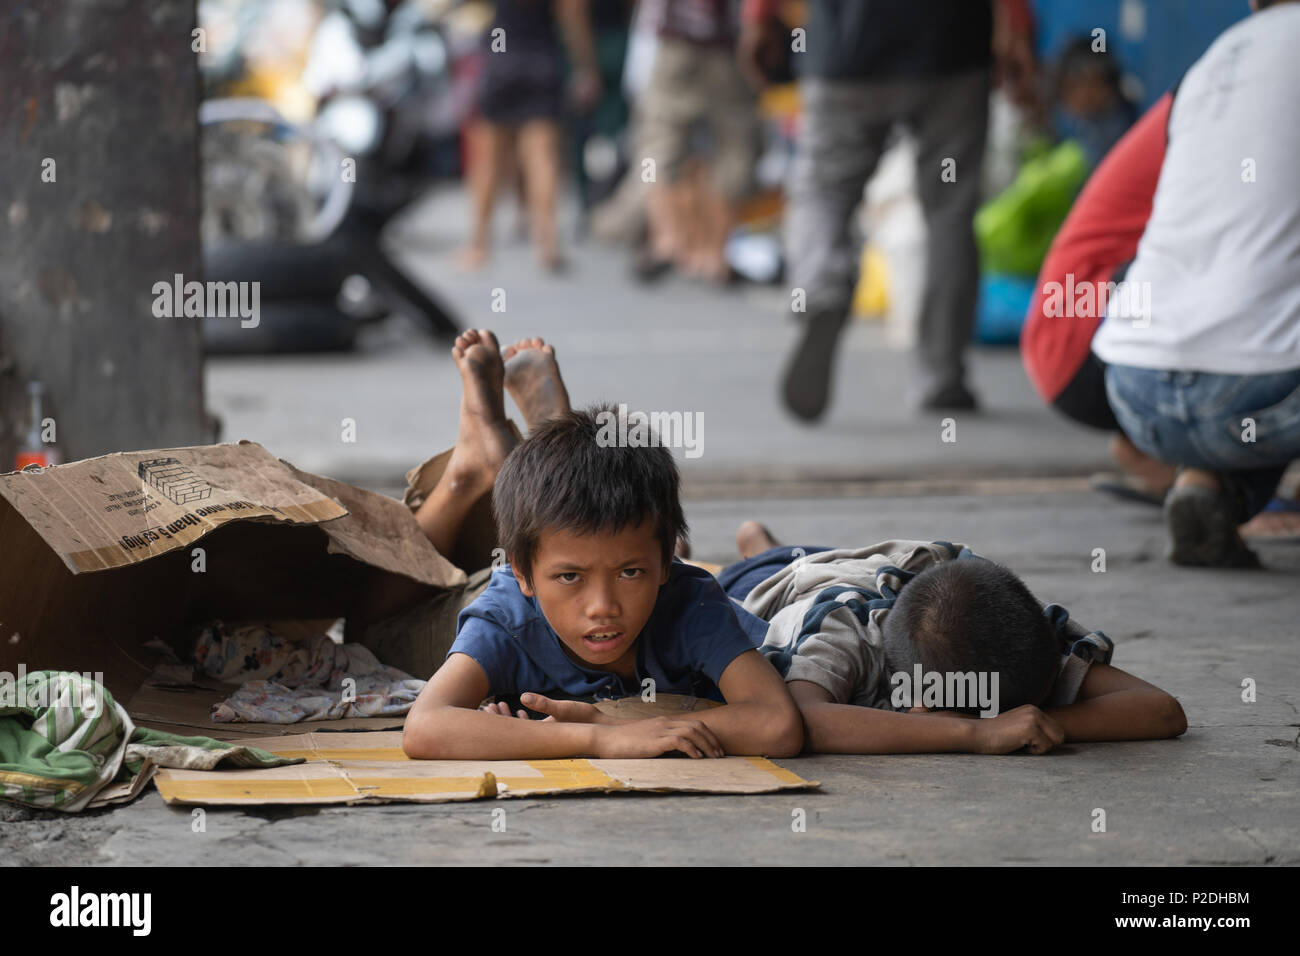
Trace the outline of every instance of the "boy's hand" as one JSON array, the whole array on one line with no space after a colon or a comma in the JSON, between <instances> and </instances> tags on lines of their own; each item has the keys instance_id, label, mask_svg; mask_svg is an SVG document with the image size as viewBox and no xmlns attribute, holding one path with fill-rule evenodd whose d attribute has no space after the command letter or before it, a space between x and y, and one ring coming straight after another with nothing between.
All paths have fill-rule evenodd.
<instances>
[{"instance_id":1,"label":"boy's hand","mask_svg":"<svg viewBox=\"0 0 1300 956\"><path fill-rule=\"evenodd\" d=\"M975 724L975 752L983 754L1006 754L1025 748L1032 754L1043 754L1065 741L1065 734L1060 724L1034 705L1022 705L995 717L978 719Z\"/></svg>"},{"instance_id":2,"label":"boy's hand","mask_svg":"<svg viewBox=\"0 0 1300 956\"><path fill-rule=\"evenodd\" d=\"M656 757L672 751L679 751L693 758L725 756L725 750L712 731L701 722L665 717L658 717L598 726L595 736L595 757L616 758L643 758Z\"/></svg>"},{"instance_id":3,"label":"boy's hand","mask_svg":"<svg viewBox=\"0 0 1300 956\"><path fill-rule=\"evenodd\" d=\"M539 694L529 692L521 695L520 702L533 711L546 714L547 718L564 722L581 723L614 724L624 722L605 714L592 704L578 701L555 700Z\"/></svg>"},{"instance_id":4,"label":"boy's hand","mask_svg":"<svg viewBox=\"0 0 1300 956\"><path fill-rule=\"evenodd\" d=\"M511 712L508 703L504 701L497 701L492 703L486 704L480 708L483 712L496 714L507 717L515 717L526 720L530 719L528 714L525 710L521 709L513 714Z\"/></svg>"}]
</instances>

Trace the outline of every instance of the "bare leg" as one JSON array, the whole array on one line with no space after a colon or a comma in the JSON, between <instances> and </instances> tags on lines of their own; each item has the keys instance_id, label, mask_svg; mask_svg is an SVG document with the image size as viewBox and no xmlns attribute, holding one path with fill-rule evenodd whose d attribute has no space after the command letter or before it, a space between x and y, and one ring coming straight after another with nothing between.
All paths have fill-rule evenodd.
<instances>
[{"instance_id":1,"label":"bare leg","mask_svg":"<svg viewBox=\"0 0 1300 956\"><path fill-rule=\"evenodd\" d=\"M701 175L698 163L689 159L684 165L681 179L670 186L671 196L671 207L675 225L675 245L674 252L676 267L681 274L693 277L698 276L703 237L703 228L700 205L701 201L700 183Z\"/></svg>"},{"instance_id":2,"label":"bare leg","mask_svg":"<svg viewBox=\"0 0 1300 956\"><path fill-rule=\"evenodd\" d=\"M555 220L560 168L559 125L550 121L536 120L524 124L520 130L519 145L534 244L544 266L554 270L562 265L558 244Z\"/></svg>"},{"instance_id":3,"label":"bare leg","mask_svg":"<svg viewBox=\"0 0 1300 956\"><path fill-rule=\"evenodd\" d=\"M650 244L653 255L660 260L669 260L674 258L680 245L676 205L677 201L676 188L673 184L656 184L650 190L647 210L650 223Z\"/></svg>"},{"instance_id":4,"label":"bare leg","mask_svg":"<svg viewBox=\"0 0 1300 956\"><path fill-rule=\"evenodd\" d=\"M490 250L492 213L497 191L500 187L508 151L514 136L509 128L479 120L475 123L470 132L472 163L470 180L473 202L473 219L471 240L458 257L460 266L465 269L477 269L486 261Z\"/></svg>"},{"instance_id":5,"label":"bare leg","mask_svg":"<svg viewBox=\"0 0 1300 956\"><path fill-rule=\"evenodd\" d=\"M530 232L527 202L527 190L517 148L507 148L502 158L504 163L503 184L507 186L513 196L515 207L515 220L513 241L523 244L528 241Z\"/></svg>"},{"instance_id":6,"label":"bare leg","mask_svg":"<svg viewBox=\"0 0 1300 956\"><path fill-rule=\"evenodd\" d=\"M750 520L741 524L738 530L736 538L737 548L741 558L749 558L779 545L768 529L757 521Z\"/></svg>"},{"instance_id":7,"label":"bare leg","mask_svg":"<svg viewBox=\"0 0 1300 956\"><path fill-rule=\"evenodd\" d=\"M1175 467L1164 462L1151 458L1138 449L1123 433L1118 433L1110 439L1109 449L1111 456L1125 473L1139 479L1145 490L1162 497L1173 483L1177 472ZM1217 487L1217 480L1212 487Z\"/></svg>"},{"instance_id":8,"label":"bare leg","mask_svg":"<svg viewBox=\"0 0 1300 956\"><path fill-rule=\"evenodd\" d=\"M1207 488L1216 491L1220 490L1222 486L1218 476L1212 472L1193 468L1184 468L1179 474L1174 484L1179 487L1195 486Z\"/></svg>"},{"instance_id":9,"label":"bare leg","mask_svg":"<svg viewBox=\"0 0 1300 956\"><path fill-rule=\"evenodd\" d=\"M729 272L725 256L726 241L737 218L736 210L717 190L710 180L705 185L701 206L703 234L699 272L705 278L716 283L725 283Z\"/></svg>"},{"instance_id":10,"label":"bare leg","mask_svg":"<svg viewBox=\"0 0 1300 956\"><path fill-rule=\"evenodd\" d=\"M523 339L506 347L503 353L505 364L505 387L524 416L530 430L545 420L567 413L570 409L569 397L558 368L553 347L540 338Z\"/></svg>"},{"instance_id":11,"label":"bare leg","mask_svg":"<svg viewBox=\"0 0 1300 956\"><path fill-rule=\"evenodd\" d=\"M516 442L505 415L503 391L504 368L495 337L490 331L470 329L456 339L452 352L463 381L457 443L445 470L426 500L418 508L415 517L431 543L443 555L453 555L458 533L472 507L491 490L499 469Z\"/></svg>"}]
</instances>

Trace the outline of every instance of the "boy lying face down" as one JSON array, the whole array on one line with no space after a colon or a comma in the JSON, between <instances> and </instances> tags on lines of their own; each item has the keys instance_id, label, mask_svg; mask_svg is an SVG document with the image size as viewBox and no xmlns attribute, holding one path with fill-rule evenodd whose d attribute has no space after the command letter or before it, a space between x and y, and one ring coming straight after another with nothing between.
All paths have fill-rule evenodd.
<instances>
[{"instance_id":1,"label":"boy lying face down","mask_svg":"<svg viewBox=\"0 0 1300 956\"><path fill-rule=\"evenodd\" d=\"M734 600L769 623L761 649L783 675L803 715L808 746L812 751L866 754L957 751L978 753L1045 752L1066 741L1127 740L1172 737L1184 732L1187 724L1179 703L1165 692L1109 664L1112 644L1102 632L1088 632L1057 605L1043 606L1012 571L977 556L962 544L893 540L861 549L783 548L756 522L742 527L737 540L745 559L721 571L720 580Z\"/></svg>"}]
</instances>

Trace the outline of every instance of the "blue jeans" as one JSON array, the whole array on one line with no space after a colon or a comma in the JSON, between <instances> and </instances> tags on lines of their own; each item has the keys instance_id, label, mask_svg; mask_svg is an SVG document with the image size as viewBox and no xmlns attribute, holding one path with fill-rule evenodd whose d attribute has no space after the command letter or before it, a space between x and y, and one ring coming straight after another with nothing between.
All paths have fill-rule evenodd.
<instances>
[{"instance_id":1,"label":"blue jeans","mask_svg":"<svg viewBox=\"0 0 1300 956\"><path fill-rule=\"evenodd\" d=\"M1267 506L1288 464L1300 455L1300 368L1262 375L1236 375L1189 371L1158 370L1112 365L1106 369L1107 398L1125 434L1145 453L1166 463L1216 472L1241 511L1237 519L1243 522Z\"/></svg>"}]
</instances>

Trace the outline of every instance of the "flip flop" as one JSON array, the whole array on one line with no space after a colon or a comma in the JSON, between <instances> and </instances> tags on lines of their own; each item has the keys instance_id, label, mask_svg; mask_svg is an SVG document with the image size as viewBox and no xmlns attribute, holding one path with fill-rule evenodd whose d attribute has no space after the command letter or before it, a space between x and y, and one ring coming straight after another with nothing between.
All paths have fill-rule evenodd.
<instances>
[{"instance_id":1,"label":"flip flop","mask_svg":"<svg viewBox=\"0 0 1300 956\"><path fill-rule=\"evenodd\" d=\"M1300 526L1292 529L1268 528L1266 516L1271 515L1300 513L1300 500L1276 497L1269 502L1265 509L1239 528L1239 534L1244 538L1279 541L1287 541L1300 540Z\"/></svg>"},{"instance_id":2,"label":"flip flop","mask_svg":"<svg viewBox=\"0 0 1300 956\"><path fill-rule=\"evenodd\" d=\"M1263 510L1267 512L1300 512L1300 499L1277 497L1273 497Z\"/></svg>"},{"instance_id":3,"label":"flip flop","mask_svg":"<svg viewBox=\"0 0 1300 956\"><path fill-rule=\"evenodd\" d=\"M1135 502L1158 507L1163 504L1165 496L1156 494L1137 479L1123 474L1105 473L1098 473L1089 480L1094 491L1107 494L1120 500Z\"/></svg>"}]
</instances>

